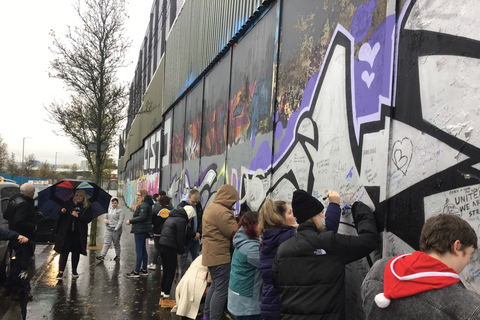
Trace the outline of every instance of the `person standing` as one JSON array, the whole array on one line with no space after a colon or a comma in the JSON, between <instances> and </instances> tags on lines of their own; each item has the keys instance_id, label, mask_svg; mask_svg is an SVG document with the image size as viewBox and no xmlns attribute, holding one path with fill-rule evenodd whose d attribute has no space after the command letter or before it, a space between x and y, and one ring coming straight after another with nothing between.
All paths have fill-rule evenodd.
<instances>
[{"instance_id":1,"label":"person standing","mask_svg":"<svg viewBox=\"0 0 480 320\"><path fill-rule=\"evenodd\" d=\"M160 252L160 245L159 243L161 236L162 229L165 222L169 216L169 212L174 209L171 203L171 198L165 195L161 195L156 199L158 199L153 208L152 215L152 230L154 243L153 254L151 251L152 257L152 262L148 265L148 269L155 270ZM161 263L159 268L163 268Z\"/></svg>"},{"instance_id":2,"label":"person standing","mask_svg":"<svg viewBox=\"0 0 480 320\"><path fill-rule=\"evenodd\" d=\"M240 220L238 225L238 229L233 239L233 245L235 248L232 258L228 294L228 310L235 316L237 320L262 320L261 309L261 295L263 282L261 273L259 267L260 254L259 253L260 245L258 229L258 212L250 211L245 213Z\"/></svg>"},{"instance_id":3,"label":"person standing","mask_svg":"<svg viewBox=\"0 0 480 320\"><path fill-rule=\"evenodd\" d=\"M147 266L148 262L148 256L146 246L146 240L152 227L152 209L153 201L151 197L145 189L141 189L137 191L136 196L135 211L132 218L126 221L127 225L132 225L131 231L134 235L136 256L136 262L135 269L131 272L126 274L128 278L135 278L141 276L148 276Z\"/></svg>"},{"instance_id":4,"label":"person standing","mask_svg":"<svg viewBox=\"0 0 480 320\"><path fill-rule=\"evenodd\" d=\"M86 194L83 190L76 190L73 198L68 200L60 211L58 220L55 229L56 237L54 250L60 254L59 263L59 272L56 278L58 280L63 280L64 272L66 266L69 253L71 253L71 269L73 278L78 278L77 268L81 254L86 256L88 225L93 219L92 209L88 200Z\"/></svg>"},{"instance_id":5,"label":"person standing","mask_svg":"<svg viewBox=\"0 0 480 320\"><path fill-rule=\"evenodd\" d=\"M273 285L271 274L272 266L279 247L282 243L293 237L296 233L298 225L291 207L285 201L276 201L266 200L260 211L259 222L259 230L261 234L260 268L264 282L262 294L262 314L264 319L281 319L280 304L280 298L277 290ZM338 193L330 191L328 194L330 203L325 214L325 224L328 231L337 232L339 224L341 212L339 204L340 198ZM323 212L324 207L323 204L314 198L317 212Z\"/></svg>"},{"instance_id":6,"label":"person standing","mask_svg":"<svg viewBox=\"0 0 480 320\"><path fill-rule=\"evenodd\" d=\"M163 226L159 243L161 256L162 260L163 270L161 285L161 293L160 304L162 308L173 308L176 304L175 300L170 299L170 292L175 275L177 264L177 255L185 253L185 235L187 224L195 215L195 209L191 206L186 206L182 208L180 207L171 211Z\"/></svg>"},{"instance_id":7,"label":"person standing","mask_svg":"<svg viewBox=\"0 0 480 320\"><path fill-rule=\"evenodd\" d=\"M33 198L35 191L35 187L30 183L24 183L20 188L20 193L11 197L10 200L16 203L14 216L9 221L9 229L30 239L28 242L21 243L16 240L11 240L8 245L15 250L16 261L7 278L6 283L7 292L16 295L18 294L18 278L21 272L28 269L29 260L33 253L33 247L32 240L35 236L37 228L36 222Z\"/></svg>"},{"instance_id":8,"label":"person standing","mask_svg":"<svg viewBox=\"0 0 480 320\"><path fill-rule=\"evenodd\" d=\"M221 319L225 306L227 298L230 273L230 268L231 256L230 251L232 238L237 226L236 220L232 211L235 203L240 200L238 193L232 185L222 185L215 195L213 201L205 210L202 223L203 225L203 238L202 261L203 265L208 267L211 275L212 283L208 291L205 302L204 313L204 319L211 320L217 320Z\"/></svg>"},{"instance_id":9,"label":"person standing","mask_svg":"<svg viewBox=\"0 0 480 320\"><path fill-rule=\"evenodd\" d=\"M299 225L295 236L286 241L279 247L273 264L271 273L272 281L280 296L280 308L282 319L345 319L345 265L368 255L379 245L379 238L373 213L368 206L360 202L356 202L352 205L351 209L358 236L343 235L327 230L323 210L323 206L318 200L301 189L294 192L292 202L293 212ZM340 198L336 192L328 191L329 202L339 202Z\"/></svg>"},{"instance_id":10,"label":"person standing","mask_svg":"<svg viewBox=\"0 0 480 320\"><path fill-rule=\"evenodd\" d=\"M258 226L261 244L260 249L260 253L259 268L262 275L263 283L261 298L261 312L264 319L280 319L281 316L280 311L279 298L278 293L273 286L270 274L272 264L280 244L294 236L296 231L296 222L290 207L285 201L274 201L267 199L262 206L260 212Z\"/></svg>"},{"instance_id":11,"label":"person standing","mask_svg":"<svg viewBox=\"0 0 480 320\"><path fill-rule=\"evenodd\" d=\"M119 261L120 259L121 248L120 245L120 240L122 232L122 228L125 218L125 214L122 209L118 208L118 199L114 197L111 201L111 205L108 212L105 216L105 224L104 245L100 255L95 258L103 262L109 249L112 242L113 242L116 254L113 261Z\"/></svg>"},{"instance_id":12,"label":"person standing","mask_svg":"<svg viewBox=\"0 0 480 320\"><path fill-rule=\"evenodd\" d=\"M383 258L375 263L364 279L361 290L363 305L367 320L386 319L412 319L457 320L480 319L480 296L476 293L467 289L460 281L459 275L469 262L474 251L478 246L476 233L469 223L458 216L451 214L440 214L428 219L422 228L419 246L421 251L416 251L411 254L402 254L392 258Z\"/></svg>"},{"instance_id":13,"label":"person standing","mask_svg":"<svg viewBox=\"0 0 480 320\"><path fill-rule=\"evenodd\" d=\"M186 236L186 248L185 253L180 257L181 277L185 274L188 257L189 252L192 260L192 262L198 257L200 250L200 241L202 234L202 224L203 210L202 205L200 201L200 192L196 189L191 189L189 194L184 196L178 206L183 207L189 205L195 209L196 213L195 217L190 221L187 227Z\"/></svg>"}]
</instances>

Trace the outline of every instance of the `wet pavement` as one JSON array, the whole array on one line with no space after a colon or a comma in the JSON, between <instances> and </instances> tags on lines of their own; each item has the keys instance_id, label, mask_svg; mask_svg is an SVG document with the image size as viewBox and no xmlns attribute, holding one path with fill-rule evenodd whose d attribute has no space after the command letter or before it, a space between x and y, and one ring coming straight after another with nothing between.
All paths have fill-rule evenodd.
<instances>
[{"instance_id":1,"label":"wet pavement","mask_svg":"<svg viewBox=\"0 0 480 320\"><path fill-rule=\"evenodd\" d=\"M89 319L180 319L168 309L162 310L158 304L161 290L161 270L149 270L148 277L129 279L124 275L134 269L135 259L134 238L130 231L131 227L125 225L121 240L122 253L120 261L114 261L115 252L112 246L108 252L103 263L94 258L101 252L103 241L103 217L99 217L97 247L88 249L87 256L81 256L78 268L79 278L72 279L69 259L65 272L64 279L60 281L55 279L58 272L58 263L59 255L53 251L53 245L37 245L35 255L29 270L31 278L33 301L29 302L27 308L27 319L60 319L64 320ZM9 320L21 319L19 303L12 303L8 297L0 296L0 318ZM133 213L126 206L120 198L119 206L127 212L126 219L131 218Z\"/></svg>"}]
</instances>

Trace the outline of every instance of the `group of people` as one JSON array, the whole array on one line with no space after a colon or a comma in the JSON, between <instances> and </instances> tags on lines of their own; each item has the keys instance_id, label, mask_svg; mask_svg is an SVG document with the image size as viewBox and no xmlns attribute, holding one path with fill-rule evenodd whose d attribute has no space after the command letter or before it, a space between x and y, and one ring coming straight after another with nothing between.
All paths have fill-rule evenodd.
<instances>
[{"instance_id":1,"label":"group of people","mask_svg":"<svg viewBox=\"0 0 480 320\"><path fill-rule=\"evenodd\" d=\"M222 185L203 213L198 190L191 190L174 209L169 198L164 192L154 196L155 202L145 189L137 190L134 216L126 221L134 235L136 258L135 269L126 275L133 278L148 274L147 238L152 234L162 265L160 304L163 308L176 308L185 316L196 317L201 298L205 299L203 320L221 319L226 307L238 319L345 319L345 265L368 255L379 246L379 236L373 211L362 202L354 202L350 207L357 235L338 234L341 213L339 193L328 190L328 205L326 209L320 201L303 190L294 191L291 203L266 199L259 211L247 211L235 216L234 209L240 198L234 186ZM363 308L367 319L409 319L418 316L428 319L480 319L480 296L461 285L459 274L465 267L477 246L477 235L469 223L456 215L441 214L428 219L423 227L420 238L419 251L377 261L369 271L362 285ZM55 250L60 253L58 280L62 279L68 255L72 255L72 277L78 277L77 268L80 254L86 254L87 225L92 219L91 207L84 192L80 190L62 207L56 227L56 239ZM25 183L20 190L26 204L18 208L19 215L12 222L12 231L1 230L0 239L10 239L20 262L17 271L11 270L12 277L19 272L31 253L25 245L34 234L36 226L26 224L26 218L33 210L31 187ZM120 260L120 240L125 214L118 206L118 199L112 199L112 205L105 217L105 245L98 259L103 261L110 245L113 241L116 254L114 260ZM180 254L181 278L174 300L170 295ZM181 281L201 281L201 285L191 286ZM189 252L192 258L190 269L186 268ZM195 292L185 296L183 292L195 287Z\"/></svg>"},{"instance_id":2,"label":"group of people","mask_svg":"<svg viewBox=\"0 0 480 320\"><path fill-rule=\"evenodd\" d=\"M337 233L341 214L339 193L330 190L327 195L329 203L325 211L321 202L303 190L293 192L292 206L283 201L265 200L259 212L251 211L241 214L238 224L232 211L240 196L232 186L224 185L217 192L211 204L206 207L203 217L203 231L202 266L208 268L211 279L211 285L207 292L203 314L203 320L221 319L225 307L239 319L345 319L345 265L366 256L379 246L379 238L376 221L373 212L367 205L358 201L349 206L358 235L345 235ZM469 223L456 215L441 214L427 219L420 237L420 251L377 261L366 276L361 289L366 319L411 319L418 316L428 319L480 319L480 297L477 293L467 290L460 281L459 275L468 263L477 245L477 235Z\"/></svg>"},{"instance_id":3,"label":"group of people","mask_svg":"<svg viewBox=\"0 0 480 320\"><path fill-rule=\"evenodd\" d=\"M358 233L357 237L337 234L341 213L339 193L332 191L327 192L329 204L326 210L321 202L303 190L298 190L293 193L292 206L283 201L265 200L259 212L250 211L242 214L237 225L231 210L240 197L232 186L224 185L219 189L212 202L205 210L203 221L203 264L209 268L212 283L206 297L204 313L204 320L221 319L225 306L238 319L251 319L312 318L345 319L345 298L344 289L345 265L367 255L378 246L379 238L373 212L364 204L358 201L351 207ZM231 251L230 242L233 246L233 255Z\"/></svg>"},{"instance_id":4,"label":"group of people","mask_svg":"<svg viewBox=\"0 0 480 320\"><path fill-rule=\"evenodd\" d=\"M130 278L137 278L141 276L148 276L148 269L155 269L159 255L161 259L162 275L160 305L164 308L173 308L176 304L175 300L170 298L170 293L176 273L177 263L177 255L185 254L185 258L182 256L182 271L185 272L187 255L189 251L193 261L198 256L202 225L201 221L202 209L198 190L192 190L174 210L170 199L163 191L151 197L145 189L139 189L136 193L135 209L132 218L126 220L125 225L131 225L131 231L134 235L136 258L135 268L126 275ZM112 241L116 252L114 260L118 260L120 256L120 238L122 231L122 225L126 215L118 207L118 200L113 198L111 208L105 217L106 228L104 246L100 255L97 259L103 261ZM153 237L155 250L153 254L152 262L148 265L147 238Z\"/></svg>"}]
</instances>

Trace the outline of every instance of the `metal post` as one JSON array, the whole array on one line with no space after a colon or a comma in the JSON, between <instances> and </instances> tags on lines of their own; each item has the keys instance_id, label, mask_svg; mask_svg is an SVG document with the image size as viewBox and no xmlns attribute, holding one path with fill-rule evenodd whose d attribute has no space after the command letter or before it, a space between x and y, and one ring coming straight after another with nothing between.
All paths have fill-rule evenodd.
<instances>
[{"instance_id":1,"label":"metal post","mask_svg":"<svg viewBox=\"0 0 480 320\"><path fill-rule=\"evenodd\" d=\"M23 137L22 155L22 160L21 164L22 168L22 177L21 179L23 185L23 179L25 171L24 170L24 155L25 143L25 139L30 139L30 137Z\"/></svg>"}]
</instances>

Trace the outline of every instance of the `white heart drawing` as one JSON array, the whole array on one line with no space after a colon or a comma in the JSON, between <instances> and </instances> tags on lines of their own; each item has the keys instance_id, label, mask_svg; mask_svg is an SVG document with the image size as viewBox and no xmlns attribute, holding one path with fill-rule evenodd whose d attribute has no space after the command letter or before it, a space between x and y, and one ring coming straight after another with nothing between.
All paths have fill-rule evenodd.
<instances>
[{"instance_id":1,"label":"white heart drawing","mask_svg":"<svg viewBox=\"0 0 480 320\"><path fill-rule=\"evenodd\" d=\"M406 176L408 168L412 159L413 155L413 144L410 139L405 137L401 140L397 140L393 145L392 150L392 161L398 170L402 172L404 176Z\"/></svg>"},{"instance_id":2,"label":"white heart drawing","mask_svg":"<svg viewBox=\"0 0 480 320\"><path fill-rule=\"evenodd\" d=\"M362 80L366 83L368 88L370 88L372 82L373 82L375 75L373 72L369 74L368 71L364 71L361 76Z\"/></svg>"},{"instance_id":3,"label":"white heart drawing","mask_svg":"<svg viewBox=\"0 0 480 320\"><path fill-rule=\"evenodd\" d=\"M379 42L376 42L372 49L369 43L364 43L361 47L359 51L359 60L361 61L365 61L369 63L372 68L373 64L376 57L379 51L381 46Z\"/></svg>"}]
</instances>

